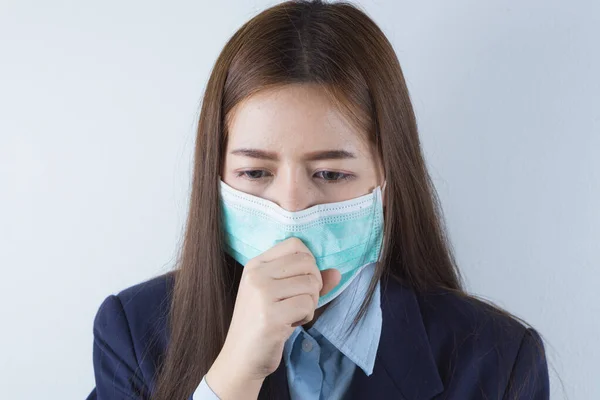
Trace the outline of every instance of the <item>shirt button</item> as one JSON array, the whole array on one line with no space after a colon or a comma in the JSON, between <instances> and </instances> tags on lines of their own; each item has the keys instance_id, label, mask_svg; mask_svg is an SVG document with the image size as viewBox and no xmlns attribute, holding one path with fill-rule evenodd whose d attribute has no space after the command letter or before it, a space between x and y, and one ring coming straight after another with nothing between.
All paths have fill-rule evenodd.
<instances>
[{"instance_id":1,"label":"shirt button","mask_svg":"<svg viewBox=\"0 0 600 400\"><path fill-rule=\"evenodd\" d=\"M309 352L312 350L313 346L312 342L308 339L304 339L302 343L302 350L305 352Z\"/></svg>"}]
</instances>

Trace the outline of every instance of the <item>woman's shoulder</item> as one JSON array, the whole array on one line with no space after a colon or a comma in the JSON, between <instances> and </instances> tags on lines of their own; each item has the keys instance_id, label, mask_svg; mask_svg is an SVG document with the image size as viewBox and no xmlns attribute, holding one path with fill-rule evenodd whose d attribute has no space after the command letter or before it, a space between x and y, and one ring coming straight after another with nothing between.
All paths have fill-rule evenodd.
<instances>
[{"instance_id":1,"label":"woman's shoulder","mask_svg":"<svg viewBox=\"0 0 600 400\"><path fill-rule=\"evenodd\" d=\"M94 329L106 328L122 319L125 321L134 338L138 330L146 331L151 328L157 330L163 329L168 315L172 290L174 282L174 272L169 272L126 288L115 294L108 295L101 304L95 318Z\"/></svg>"},{"instance_id":2,"label":"woman's shoulder","mask_svg":"<svg viewBox=\"0 0 600 400\"><path fill-rule=\"evenodd\" d=\"M102 376L113 376L117 379L122 378L124 388L145 392L153 378L158 361L164 354L168 340L168 319L171 295L174 282L174 272L169 272L129 287L115 294L108 295L101 304L94 319L93 329L94 339L94 365L97 380L98 390L102 390Z\"/></svg>"},{"instance_id":3,"label":"woman's shoulder","mask_svg":"<svg viewBox=\"0 0 600 400\"><path fill-rule=\"evenodd\" d=\"M459 382L474 381L483 382L490 373L497 378L487 383L493 384L505 381L505 388L517 398L546 398L549 386L546 356L543 341L539 332L526 322L488 301L466 293L445 290L432 293L418 294L417 299L433 357L437 362L448 386L450 381ZM520 397L524 392L529 395Z\"/></svg>"},{"instance_id":4,"label":"woman's shoulder","mask_svg":"<svg viewBox=\"0 0 600 400\"><path fill-rule=\"evenodd\" d=\"M144 314L163 311L165 306L169 306L174 280L175 271L171 271L147 280L129 287L122 290L116 295L123 304L124 309L139 314Z\"/></svg>"},{"instance_id":5,"label":"woman's shoulder","mask_svg":"<svg viewBox=\"0 0 600 400\"><path fill-rule=\"evenodd\" d=\"M481 341L487 339L492 340L496 343L503 339L508 340L521 339L530 331L537 336L537 332L525 321L489 301L465 292L446 290L438 290L430 292L417 294L417 299L426 329L433 335L442 335L477 339Z\"/></svg>"}]
</instances>

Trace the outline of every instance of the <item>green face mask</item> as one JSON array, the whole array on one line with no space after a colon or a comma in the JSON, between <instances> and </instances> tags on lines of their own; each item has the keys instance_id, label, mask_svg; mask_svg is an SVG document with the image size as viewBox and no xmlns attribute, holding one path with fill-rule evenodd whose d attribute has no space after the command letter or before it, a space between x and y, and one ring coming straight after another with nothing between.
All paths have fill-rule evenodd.
<instances>
[{"instance_id":1,"label":"green face mask","mask_svg":"<svg viewBox=\"0 0 600 400\"><path fill-rule=\"evenodd\" d=\"M364 267L378 260L382 243L383 231L383 215L382 190L379 186L371 193L357 198L340 202L316 205L298 212L287 211L270 201L237 190L220 181L221 203L225 236L226 251L237 261L243 265L285 239L292 237L300 238L315 257L319 270L335 268L341 272L341 281L334 289L319 298L318 307L326 304L335 298L345 289Z\"/></svg>"}]
</instances>

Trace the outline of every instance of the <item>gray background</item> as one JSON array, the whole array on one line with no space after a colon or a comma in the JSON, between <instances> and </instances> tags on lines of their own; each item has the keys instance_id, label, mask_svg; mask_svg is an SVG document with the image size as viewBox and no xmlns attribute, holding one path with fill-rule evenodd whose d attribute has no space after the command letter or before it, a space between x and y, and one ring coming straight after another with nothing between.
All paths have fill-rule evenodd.
<instances>
[{"instance_id":1,"label":"gray background","mask_svg":"<svg viewBox=\"0 0 600 400\"><path fill-rule=\"evenodd\" d=\"M168 270L173 263L185 219L191 158L200 99L213 62L233 30L274 1L61 1L1 0L0 5L0 261L0 312L1 316L0 397L9 399L83 399L94 385L92 363L92 321L100 302L109 294ZM424 149L444 207L450 234L470 291L490 299L528 321L544 335L551 365L553 399L600 399L600 344L599 243L600 233L600 57L600 1L361 1L359 2L383 29L396 48L416 109Z\"/></svg>"}]
</instances>

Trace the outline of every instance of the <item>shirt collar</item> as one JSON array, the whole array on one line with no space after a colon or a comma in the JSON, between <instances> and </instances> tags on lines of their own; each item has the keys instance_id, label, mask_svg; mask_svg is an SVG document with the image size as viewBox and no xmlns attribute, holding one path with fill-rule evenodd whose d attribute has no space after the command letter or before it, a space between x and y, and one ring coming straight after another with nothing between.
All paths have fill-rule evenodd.
<instances>
[{"instance_id":1,"label":"shirt collar","mask_svg":"<svg viewBox=\"0 0 600 400\"><path fill-rule=\"evenodd\" d=\"M380 285L378 281L371 301L362 317L358 322L356 328L352 330L352 324L368 291L369 285L375 271L375 262L364 267L350 285L332 301L307 332L313 336L318 332L342 353L363 370L366 375L372 374L382 329L382 321ZM285 347L286 357L291 352L292 346L298 335L305 329L299 325L286 342Z\"/></svg>"},{"instance_id":2,"label":"shirt collar","mask_svg":"<svg viewBox=\"0 0 600 400\"><path fill-rule=\"evenodd\" d=\"M373 397L373 393L386 393L388 398L400 398L414 400L424 400L431 399L445 390L434 354L438 354L439 348L434 351L429 341L428 329L424 326L431 323L429 315L426 323L425 316L421 313L420 298L412 289L387 273L380 279L380 302L382 317L381 336L377 351L377 361L371 375L363 374L361 368L356 371L349 389L349 398L358 399ZM275 394L273 398L290 400L289 388L286 376L286 360L284 359L274 373L270 383L262 386L261 391ZM299 332L295 330L293 337L296 338Z\"/></svg>"}]
</instances>

